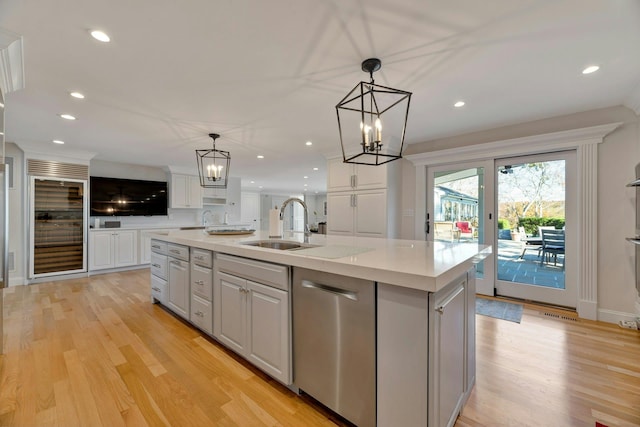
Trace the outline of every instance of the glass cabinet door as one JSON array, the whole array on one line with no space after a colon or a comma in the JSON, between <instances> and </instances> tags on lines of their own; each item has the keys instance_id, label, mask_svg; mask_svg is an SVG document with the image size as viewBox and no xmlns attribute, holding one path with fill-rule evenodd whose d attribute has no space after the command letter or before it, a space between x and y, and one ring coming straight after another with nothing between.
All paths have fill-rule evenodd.
<instances>
[{"instance_id":1,"label":"glass cabinet door","mask_svg":"<svg viewBox=\"0 0 640 427\"><path fill-rule=\"evenodd\" d=\"M84 253L85 231L84 221L85 201L85 181L33 178L32 187L33 226L32 230L33 238L33 268L32 272L34 276L62 272L82 271L85 267Z\"/></svg>"}]
</instances>

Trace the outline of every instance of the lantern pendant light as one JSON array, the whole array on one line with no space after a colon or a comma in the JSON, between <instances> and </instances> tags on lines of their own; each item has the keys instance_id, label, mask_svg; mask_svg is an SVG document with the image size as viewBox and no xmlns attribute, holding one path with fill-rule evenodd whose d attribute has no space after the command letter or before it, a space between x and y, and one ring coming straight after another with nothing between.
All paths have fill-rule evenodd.
<instances>
[{"instance_id":1,"label":"lantern pendant light","mask_svg":"<svg viewBox=\"0 0 640 427\"><path fill-rule=\"evenodd\" d=\"M362 70L370 74L370 82L360 82L336 105L336 109L343 159L344 163L350 163L370 165L381 165L402 158L406 126L408 116L410 100L412 93L375 84L373 77L373 73L381 68L381 61L377 58L370 58L362 62Z\"/></svg>"},{"instance_id":2,"label":"lantern pendant light","mask_svg":"<svg viewBox=\"0 0 640 427\"><path fill-rule=\"evenodd\" d=\"M213 140L213 144L212 149L206 149L196 150L196 155L197 159L200 182L201 187L208 188L226 188L228 180L230 163L230 153L226 151L216 149L216 139L220 137L220 134L210 133L209 135Z\"/></svg>"}]
</instances>

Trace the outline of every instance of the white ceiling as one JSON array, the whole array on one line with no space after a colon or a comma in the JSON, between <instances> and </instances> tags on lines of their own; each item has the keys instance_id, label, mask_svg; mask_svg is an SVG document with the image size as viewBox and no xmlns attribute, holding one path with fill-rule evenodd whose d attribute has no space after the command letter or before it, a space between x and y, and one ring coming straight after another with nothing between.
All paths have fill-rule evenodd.
<instances>
[{"instance_id":1,"label":"white ceiling","mask_svg":"<svg viewBox=\"0 0 640 427\"><path fill-rule=\"evenodd\" d=\"M324 191L326 179L325 156L338 155L340 146L334 105L360 80L369 80L359 67L363 58L380 57L383 69L374 75L377 83L413 92L406 138L408 144L558 115L617 105L640 106L640 2L636 0L359 0L125 0L0 0L0 28L24 37L25 88L6 95L6 141L40 144L60 153L82 150L96 153L96 159L154 166L196 167L194 149L210 147L209 132L221 133L217 147L232 152L231 175L242 177L243 188L300 193L307 182L309 191ZM112 42L104 45L88 36L91 29L100 29L110 34ZM601 70L588 76L580 73L589 64L600 64ZM68 96L74 89L87 95L83 101ZM73 123L57 117L66 112L78 117ZM464 108L452 107L458 99L467 102ZM52 145L53 138L65 141L64 146Z\"/></svg>"}]
</instances>

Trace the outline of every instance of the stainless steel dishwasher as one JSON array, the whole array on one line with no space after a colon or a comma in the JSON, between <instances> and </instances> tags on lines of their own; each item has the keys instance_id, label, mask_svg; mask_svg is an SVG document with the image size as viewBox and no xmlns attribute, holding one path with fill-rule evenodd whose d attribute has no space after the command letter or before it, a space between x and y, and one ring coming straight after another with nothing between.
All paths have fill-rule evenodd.
<instances>
[{"instance_id":1,"label":"stainless steel dishwasher","mask_svg":"<svg viewBox=\"0 0 640 427\"><path fill-rule=\"evenodd\" d=\"M374 282L294 267L292 296L293 304L293 344L294 384L301 390L351 422L361 427L376 426L376 353L375 336L376 308L375 304L376 286Z\"/></svg>"}]
</instances>

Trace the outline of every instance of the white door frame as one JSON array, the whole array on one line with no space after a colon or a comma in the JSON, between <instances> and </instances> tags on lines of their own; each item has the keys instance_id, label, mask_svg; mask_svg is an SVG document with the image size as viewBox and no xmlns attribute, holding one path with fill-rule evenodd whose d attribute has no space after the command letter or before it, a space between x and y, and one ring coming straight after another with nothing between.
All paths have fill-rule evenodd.
<instances>
[{"instance_id":1,"label":"white door frame","mask_svg":"<svg viewBox=\"0 0 640 427\"><path fill-rule=\"evenodd\" d=\"M576 222L577 216L577 195L576 150L540 154L525 156L496 159L494 169L509 164L517 164L558 160L565 160L565 228L566 232L565 249L563 264L565 277L564 281L565 289L559 289L522 283L499 280L497 274L498 264L496 255L494 269L496 273L496 294L505 296L568 307L576 307L578 301L577 296L577 244ZM498 187L496 181L495 202L495 211L497 214L499 198ZM494 235L498 233L496 229Z\"/></svg>"},{"instance_id":2,"label":"white door frame","mask_svg":"<svg viewBox=\"0 0 640 427\"><path fill-rule=\"evenodd\" d=\"M577 154L577 185L578 189L577 236L578 301L576 305L578 314L581 318L597 320L598 298L597 241L597 210L598 145L604 141L604 137L619 127L623 123L617 122L590 127L472 145L404 156L416 165L415 222L415 239L425 239L424 225L426 200L426 165L452 164L465 162L575 149Z\"/></svg>"},{"instance_id":3,"label":"white door frame","mask_svg":"<svg viewBox=\"0 0 640 427\"><path fill-rule=\"evenodd\" d=\"M432 165L423 168L426 172L426 185L427 197L425 200L425 204L431 216L429 221L432 232L426 235L426 239L432 241L434 234L434 221L435 219L433 211L434 189L434 173L456 170L462 170L480 168L484 169L484 179L483 204L484 212L481 213L484 217L483 223L484 227L483 233L485 241L480 244L495 246L495 242L494 189L494 179L495 173L494 162L490 160L485 160L481 161L450 164ZM482 276L478 275L476 278L476 293L486 295L494 295L495 272L494 259L496 254L491 254L483 261L484 265L484 270Z\"/></svg>"}]
</instances>

